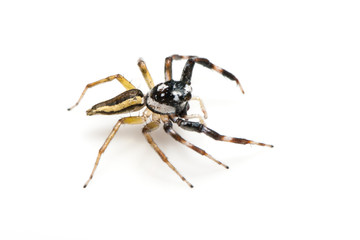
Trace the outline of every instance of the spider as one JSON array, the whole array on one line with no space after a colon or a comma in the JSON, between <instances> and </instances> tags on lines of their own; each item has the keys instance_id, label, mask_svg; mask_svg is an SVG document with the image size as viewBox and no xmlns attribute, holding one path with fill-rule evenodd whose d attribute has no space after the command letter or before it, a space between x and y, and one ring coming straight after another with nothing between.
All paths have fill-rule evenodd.
<instances>
[{"instance_id":1,"label":"spider","mask_svg":"<svg viewBox=\"0 0 360 240\"><path fill-rule=\"evenodd\" d=\"M76 103L67 110L70 110L77 106L88 89L102 83L109 82L116 79L125 87L126 91L106 101L98 103L86 111L87 115L103 114L106 115L128 113L145 109L140 116L131 116L120 118L115 125L102 146L99 150L95 164L89 178L86 182L83 187L86 188L92 178L97 167L101 156L122 124L145 124L142 131L147 141L160 157L189 187L193 187L173 165L169 161L167 157L154 141L150 133L158 128L163 122L163 127L166 133L176 140L198 153L205 156L220 165L228 169L228 166L217 160L205 151L189 142L180 136L173 128L173 124L177 125L181 128L189 131L193 131L204 134L216 140L240 144L250 144L262 146L273 147L273 145L266 144L246 139L226 136L220 134L206 126L203 119L208 117L202 100L198 97L192 97L191 78L195 63L199 64L207 68L212 69L221 74L225 77L236 82L243 94L244 92L239 81L233 74L211 63L208 59L192 56L173 55L165 59L165 82L159 84L155 86L151 76L143 59L138 59L138 65L147 84L150 90L145 96L141 90L137 89L126 79L122 75L118 74L87 84L80 97ZM172 77L172 61L182 59L187 60L182 73L180 80L175 82ZM188 115L187 112L190 109L189 100L195 100L199 102L203 115ZM199 121L188 121L193 118L197 118Z\"/></svg>"}]
</instances>

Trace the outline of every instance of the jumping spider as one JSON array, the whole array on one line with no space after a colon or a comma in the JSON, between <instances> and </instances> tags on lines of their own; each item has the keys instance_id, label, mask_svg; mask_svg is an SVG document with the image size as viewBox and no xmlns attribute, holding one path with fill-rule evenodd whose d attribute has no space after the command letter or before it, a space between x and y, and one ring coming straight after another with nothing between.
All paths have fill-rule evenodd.
<instances>
[{"instance_id":1,"label":"jumping spider","mask_svg":"<svg viewBox=\"0 0 360 240\"><path fill-rule=\"evenodd\" d=\"M165 132L177 141L181 143L202 155L207 157L223 167L227 168L229 167L215 159L202 149L192 144L181 137L172 127L173 123L186 130L202 133L216 140L241 144L252 144L261 146L274 147L271 145L252 141L247 139L225 136L218 133L204 125L204 119L208 118L204 105L200 98L196 97L192 97L191 78L195 62L207 68L212 69L221 74L225 77L236 82L243 94L244 92L239 81L233 74L213 64L207 59L194 56L187 56L173 55L165 59L165 82L159 84L155 86L145 63L142 59L138 59L138 65L147 84L150 90L146 95L136 88L120 74L110 76L87 85L75 105L67 110L70 110L77 106L87 90L87 89L102 83L111 81L117 79L126 89L126 91L113 98L95 105L87 111L87 115L102 114L108 115L126 113L138 111L146 107L141 116L136 116L124 117L118 120L111 132L100 149L93 169L89 178L83 187L86 187L92 178L97 167L101 156L118 130L121 124L145 124L142 131L148 142L166 164L185 182L191 187L193 187L178 171L168 160L168 159L151 137L150 133L158 128L162 121ZM187 59L180 81L176 81L172 79L172 60ZM199 101L204 117L197 115L187 115L190 105L189 104L190 99ZM200 122L188 121L192 118L197 118Z\"/></svg>"}]
</instances>

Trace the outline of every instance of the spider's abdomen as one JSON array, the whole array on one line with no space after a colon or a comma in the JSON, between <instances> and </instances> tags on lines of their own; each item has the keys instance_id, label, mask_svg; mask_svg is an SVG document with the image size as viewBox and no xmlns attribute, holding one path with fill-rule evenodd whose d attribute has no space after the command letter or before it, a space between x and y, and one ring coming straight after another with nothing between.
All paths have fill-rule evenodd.
<instances>
[{"instance_id":1,"label":"spider's abdomen","mask_svg":"<svg viewBox=\"0 0 360 240\"><path fill-rule=\"evenodd\" d=\"M191 99L191 90L192 90L190 85L183 82L171 80L157 85L145 96L145 103L148 108L152 111L159 114L164 114L186 115L186 111L189 109L189 105L187 101Z\"/></svg>"},{"instance_id":2,"label":"spider's abdomen","mask_svg":"<svg viewBox=\"0 0 360 240\"><path fill-rule=\"evenodd\" d=\"M144 106L144 96L142 92L140 90L136 89L131 89L129 90L124 92L113 98L103 102L97 104L92 107L91 109L87 110L87 115L102 114L106 115L126 113L139 110L140 109Z\"/></svg>"}]
</instances>

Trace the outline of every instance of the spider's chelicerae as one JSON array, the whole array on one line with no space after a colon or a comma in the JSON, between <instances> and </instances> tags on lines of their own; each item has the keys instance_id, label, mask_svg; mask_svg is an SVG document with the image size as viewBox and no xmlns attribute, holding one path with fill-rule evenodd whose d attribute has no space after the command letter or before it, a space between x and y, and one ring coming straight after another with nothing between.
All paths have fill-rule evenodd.
<instances>
[{"instance_id":1,"label":"spider's chelicerae","mask_svg":"<svg viewBox=\"0 0 360 240\"><path fill-rule=\"evenodd\" d=\"M84 95L88 88L117 79L126 89L126 91L113 98L95 105L87 111L87 115L102 114L108 115L126 113L137 111L146 108L140 116L134 116L124 117L118 120L111 132L100 149L93 169L89 178L85 184L84 189L92 178L97 167L101 156L116 133L122 124L145 124L142 131L147 141L169 167L185 182L191 187L193 187L171 163L162 151L154 141L150 133L158 128L162 122L166 133L177 141L181 143L202 155L207 157L223 167L227 168L229 167L215 159L202 149L192 144L180 136L173 128L173 123L186 130L202 133L216 140L241 144L250 144L262 146L273 147L272 145L257 142L241 138L224 136L205 126L204 121L207 117L207 113L201 99L197 97L192 97L191 78L195 63L214 70L229 79L235 81L243 93L244 93L239 81L233 74L213 64L207 59L194 56L187 56L173 55L165 59L165 82L159 84L155 86L144 61L139 58L138 65L147 84L150 90L145 96L140 90L136 88L120 74L110 76L87 85L75 105L67 110L70 110L77 106ZM172 77L172 60L187 59L180 81L175 81ZM204 116L198 115L187 115L190 105L189 100L197 100L199 103ZM193 118L197 118L200 121L188 121Z\"/></svg>"}]
</instances>

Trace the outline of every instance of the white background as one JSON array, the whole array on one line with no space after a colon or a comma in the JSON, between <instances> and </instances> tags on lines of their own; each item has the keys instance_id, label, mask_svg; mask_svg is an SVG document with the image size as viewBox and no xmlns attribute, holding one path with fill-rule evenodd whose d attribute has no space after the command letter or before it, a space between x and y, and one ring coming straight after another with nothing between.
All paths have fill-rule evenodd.
<instances>
[{"instance_id":1,"label":"white background","mask_svg":"<svg viewBox=\"0 0 360 240\"><path fill-rule=\"evenodd\" d=\"M360 162L359 153L360 9L356 1L197 1L112 1L2 1L0 5L1 153L0 178L0 239L360 239L360 210L359 204ZM112 97L124 90L118 82L112 82L89 90L80 105L69 113L66 109L75 103L87 83L118 73L122 74L146 93L147 87L136 64L138 58L143 57L156 83L163 81L164 58L175 53L205 57L236 75L240 80L246 92L243 96L233 82L210 70L196 65L193 76L194 95L203 97L209 114L207 125L221 133L273 144L274 149L218 142L205 136L176 128L180 134L231 167L227 170L176 142L160 129L152 135L170 160L195 187L191 189L164 164L142 136L140 126L126 126L121 128L103 156L94 178L86 190L82 188L92 168L99 148L120 116L86 116L85 111L94 104ZM184 61L174 63L174 78L179 79ZM191 112L200 110L194 101Z\"/></svg>"}]
</instances>

